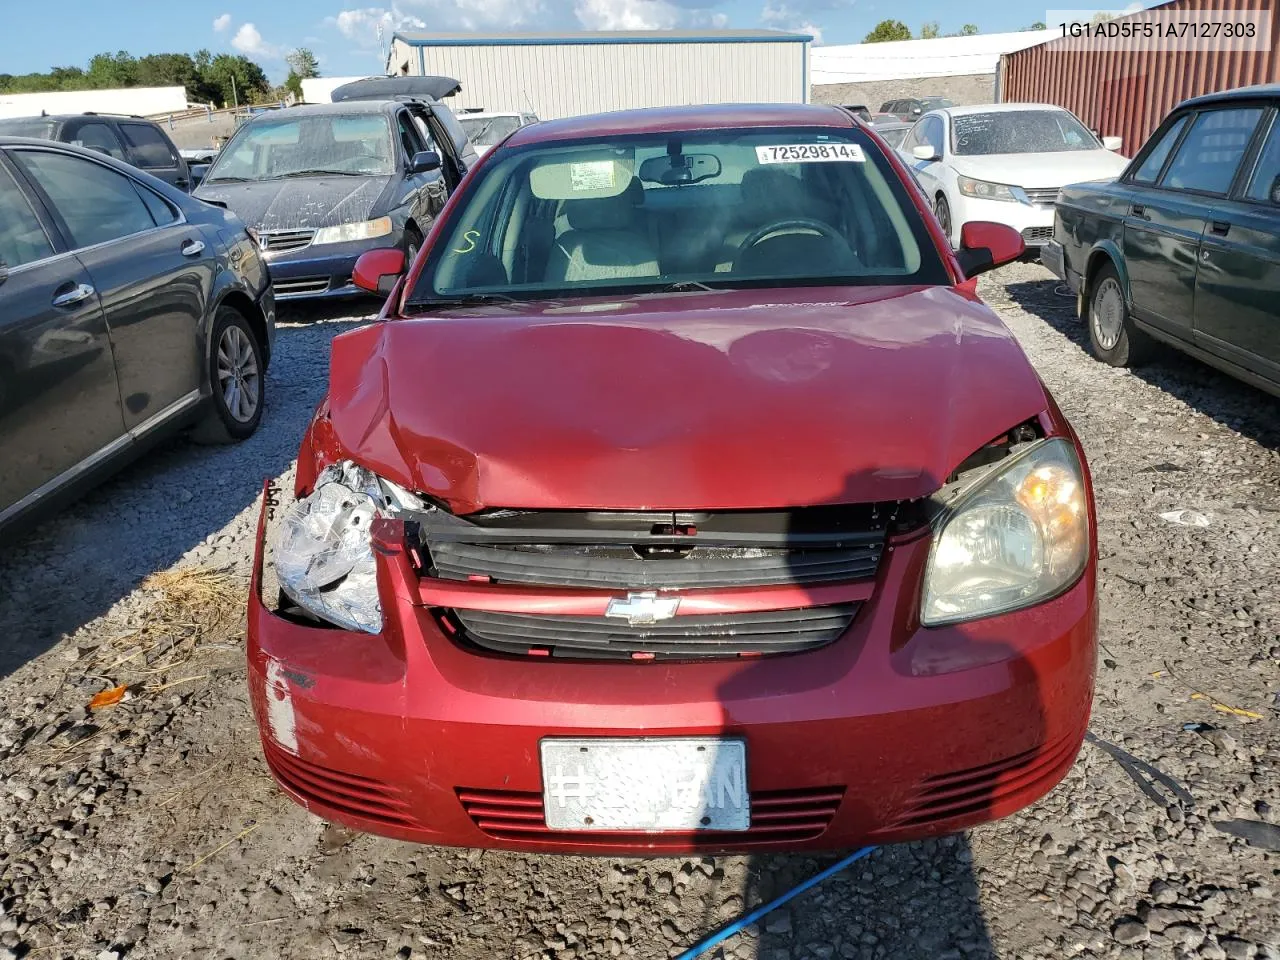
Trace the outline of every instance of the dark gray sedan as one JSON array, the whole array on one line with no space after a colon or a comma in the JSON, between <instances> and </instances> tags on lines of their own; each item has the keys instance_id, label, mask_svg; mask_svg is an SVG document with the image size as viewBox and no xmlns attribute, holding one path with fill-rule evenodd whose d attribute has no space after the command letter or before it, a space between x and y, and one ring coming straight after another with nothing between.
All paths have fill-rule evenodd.
<instances>
[{"instance_id":1,"label":"dark gray sedan","mask_svg":"<svg viewBox=\"0 0 1280 960\"><path fill-rule=\"evenodd\" d=\"M242 222L227 210L202 202L124 163L79 147L22 138L0 138L0 537L39 506L69 496L176 429L195 424L198 437L213 442L239 441L254 433L262 417L264 378L275 328L275 310L267 270Z\"/></svg>"}]
</instances>

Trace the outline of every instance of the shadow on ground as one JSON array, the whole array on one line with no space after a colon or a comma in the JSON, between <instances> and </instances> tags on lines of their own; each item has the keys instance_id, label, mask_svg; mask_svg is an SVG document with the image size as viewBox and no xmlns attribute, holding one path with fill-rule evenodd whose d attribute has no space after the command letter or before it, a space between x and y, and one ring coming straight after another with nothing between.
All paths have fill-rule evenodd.
<instances>
[{"instance_id":1,"label":"shadow on ground","mask_svg":"<svg viewBox=\"0 0 1280 960\"><path fill-rule=\"evenodd\" d=\"M1280 447L1280 401L1265 393L1172 348L1160 346L1151 362L1133 370L1133 374L1173 396L1227 427L1271 448ZM1011 301L1039 318L1065 336L1083 352L1089 353L1088 335L1084 324L1075 317L1075 296L1065 294L1065 288L1054 277L1041 281L1027 281L1008 284L1004 289Z\"/></svg>"}]
</instances>

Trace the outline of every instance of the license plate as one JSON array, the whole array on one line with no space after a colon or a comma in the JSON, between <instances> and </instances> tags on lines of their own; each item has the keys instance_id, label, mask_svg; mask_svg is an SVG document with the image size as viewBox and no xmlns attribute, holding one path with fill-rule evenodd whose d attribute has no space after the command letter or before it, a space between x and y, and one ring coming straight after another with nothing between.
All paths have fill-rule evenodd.
<instances>
[{"instance_id":1,"label":"license plate","mask_svg":"<svg viewBox=\"0 0 1280 960\"><path fill-rule=\"evenodd\" d=\"M744 740L719 738L583 738L579 739L544 739L540 744L545 822L551 830L663 832L690 831L743 831L750 827Z\"/></svg>"}]
</instances>

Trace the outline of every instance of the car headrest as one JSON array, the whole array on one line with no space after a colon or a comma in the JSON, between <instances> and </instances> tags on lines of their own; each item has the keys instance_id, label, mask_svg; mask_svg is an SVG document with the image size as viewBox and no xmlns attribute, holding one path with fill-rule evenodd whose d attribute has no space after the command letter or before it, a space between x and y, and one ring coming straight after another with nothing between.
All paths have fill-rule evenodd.
<instances>
[{"instance_id":1,"label":"car headrest","mask_svg":"<svg viewBox=\"0 0 1280 960\"><path fill-rule=\"evenodd\" d=\"M634 225L639 207L643 200L643 187L639 179L633 177L627 188L620 194L609 197L565 201L564 210L570 227L576 230L591 230L628 229Z\"/></svg>"}]
</instances>

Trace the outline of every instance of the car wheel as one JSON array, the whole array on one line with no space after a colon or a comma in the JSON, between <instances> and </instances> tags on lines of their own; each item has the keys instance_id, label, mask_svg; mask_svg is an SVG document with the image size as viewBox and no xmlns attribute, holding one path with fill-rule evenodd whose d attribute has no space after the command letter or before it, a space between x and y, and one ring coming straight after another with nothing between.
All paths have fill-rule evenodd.
<instances>
[{"instance_id":1,"label":"car wheel","mask_svg":"<svg viewBox=\"0 0 1280 960\"><path fill-rule=\"evenodd\" d=\"M952 238L952 225L951 214L948 201L944 195L940 194L936 197L934 209L936 216L949 243L954 246Z\"/></svg>"},{"instance_id":2,"label":"car wheel","mask_svg":"<svg viewBox=\"0 0 1280 960\"><path fill-rule=\"evenodd\" d=\"M1151 350L1152 340L1134 325L1126 301L1118 272L1112 263L1107 263L1096 273L1091 286L1088 316L1088 328L1091 350L1097 358L1113 366L1126 367L1138 365L1145 361Z\"/></svg>"},{"instance_id":3,"label":"car wheel","mask_svg":"<svg viewBox=\"0 0 1280 960\"><path fill-rule=\"evenodd\" d=\"M406 272L411 268L422 245L423 239L421 233L411 226L405 229L404 239L406 262L405 266Z\"/></svg>"},{"instance_id":4,"label":"car wheel","mask_svg":"<svg viewBox=\"0 0 1280 960\"><path fill-rule=\"evenodd\" d=\"M262 346L245 317L234 308L223 306L216 313L208 362L212 399L211 408L196 429L194 438L204 443L229 443L246 439L256 431L261 420L264 403L264 376L265 366Z\"/></svg>"}]
</instances>

